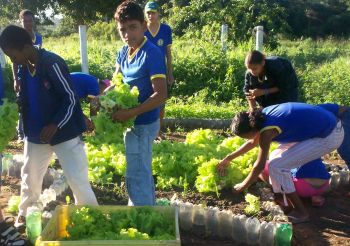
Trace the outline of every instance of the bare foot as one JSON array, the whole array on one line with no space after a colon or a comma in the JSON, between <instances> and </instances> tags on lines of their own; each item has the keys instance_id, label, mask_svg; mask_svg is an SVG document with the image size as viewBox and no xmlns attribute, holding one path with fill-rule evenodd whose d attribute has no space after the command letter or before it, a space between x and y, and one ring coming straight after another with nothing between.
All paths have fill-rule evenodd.
<instances>
[{"instance_id":1,"label":"bare foot","mask_svg":"<svg viewBox=\"0 0 350 246\"><path fill-rule=\"evenodd\" d=\"M323 206L325 202L325 198L322 196L312 196L311 198L312 206L319 207Z\"/></svg>"}]
</instances>

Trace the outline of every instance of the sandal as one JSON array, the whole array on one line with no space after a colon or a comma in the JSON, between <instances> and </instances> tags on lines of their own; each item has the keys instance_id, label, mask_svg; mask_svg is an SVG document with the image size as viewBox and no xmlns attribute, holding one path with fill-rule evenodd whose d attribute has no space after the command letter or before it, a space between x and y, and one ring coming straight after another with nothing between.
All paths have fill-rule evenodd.
<instances>
[{"instance_id":1,"label":"sandal","mask_svg":"<svg viewBox=\"0 0 350 246\"><path fill-rule=\"evenodd\" d=\"M309 217L305 218L300 218L293 216L287 216L290 222L294 225L304 223L308 223L310 221Z\"/></svg>"},{"instance_id":2,"label":"sandal","mask_svg":"<svg viewBox=\"0 0 350 246\"><path fill-rule=\"evenodd\" d=\"M27 245L27 241L19 232L13 225L14 221L14 217L6 217L4 221L0 223L0 245L11 246L23 246Z\"/></svg>"}]
</instances>

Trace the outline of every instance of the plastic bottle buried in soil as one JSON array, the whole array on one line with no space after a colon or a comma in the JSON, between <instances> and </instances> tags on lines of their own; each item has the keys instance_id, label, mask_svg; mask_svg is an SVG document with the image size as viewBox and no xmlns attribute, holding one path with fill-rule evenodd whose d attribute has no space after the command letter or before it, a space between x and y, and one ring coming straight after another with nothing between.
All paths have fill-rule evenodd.
<instances>
[{"instance_id":1,"label":"plastic bottle buried in soil","mask_svg":"<svg viewBox=\"0 0 350 246\"><path fill-rule=\"evenodd\" d=\"M10 169L12 165L13 167L13 159L12 154L6 153L2 155L2 160L1 158L2 164L2 174L0 175L4 176L8 176L9 174L9 167Z\"/></svg>"},{"instance_id":2,"label":"plastic bottle buried in soil","mask_svg":"<svg viewBox=\"0 0 350 246\"><path fill-rule=\"evenodd\" d=\"M246 220L246 224L245 226L247 234L247 244L250 245L254 245L258 244L260 235L260 224L259 220L255 217L251 217Z\"/></svg>"},{"instance_id":3,"label":"plastic bottle buried in soil","mask_svg":"<svg viewBox=\"0 0 350 246\"><path fill-rule=\"evenodd\" d=\"M180 226L183 230L187 231L191 230L192 226L192 218L193 208L193 204L191 203L185 202L187 203L180 203L179 206L180 222Z\"/></svg>"},{"instance_id":4,"label":"plastic bottle buried in soil","mask_svg":"<svg viewBox=\"0 0 350 246\"><path fill-rule=\"evenodd\" d=\"M205 234L205 221L206 211L203 207L202 205L195 205L193 206L192 223L192 231L196 234L202 236L206 235Z\"/></svg>"},{"instance_id":5,"label":"plastic bottle buried in soil","mask_svg":"<svg viewBox=\"0 0 350 246\"><path fill-rule=\"evenodd\" d=\"M170 206L170 202L169 199L165 198L160 198L156 200L156 205L159 206Z\"/></svg>"},{"instance_id":6,"label":"plastic bottle buried in soil","mask_svg":"<svg viewBox=\"0 0 350 246\"><path fill-rule=\"evenodd\" d=\"M343 170L347 172L347 177L346 182L347 186L350 182L350 171L348 167L346 166Z\"/></svg>"},{"instance_id":7,"label":"plastic bottle buried in soil","mask_svg":"<svg viewBox=\"0 0 350 246\"><path fill-rule=\"evenodd\" d=\"M330 171L334 172L338 172L339 170L339 166L335 164L329 164Z\"/></svg>"},{"instance_id":8,"label":"plastic bottle buried in soil","mask_svg":"<svg viewBox=\"0 0 350 246\"><path fill-rule=\"evenodd\" d=\"M245 226L247 218L245 215L235 215L233 219L232 226L232 238L235 242L242 243L246 243L246 230Z\"/></svg>"},{"instance_id":9,"label":"plastic bottle buried in soil","mask_svg":"<svg viewBox=\"0 0 350 246\"><path fill-rule=\"evenodd\" d=\"M331 189L335 189L339 186L340 180L340 174L337 172L330 172L331 176L331 181L330 186L331 184Z\"/></svg>"},{"instance_id":10,"label":"plastic bottle buried in soil","mask_svg":"<svg viewBox=\"0 0 350 246\"><path fill-rule=\"evenodd\" d=\"M349 172L346 170L344 169L339 171L340 179L340 184L338 185L343 186L344 186L348 184L349 184Z\"/></svg>"},{"instance_id":11,"label":"plastic bottle buried in soil","mask_svg":"<svg viewBox=\"0 0 350 246\"><path fill-rule=\"evenodd\" d=\"M233 222L234 215L233 215L232 211L228 210L222 210L224 211L219 211L218 216L219 238L220 237L225 239L229 239L232 238Z\"/></svg>"},{"instance_id":12,"label":"plastic bottle buried in soil","mask_svg":"<svg viewBox=\"0 0 350 246\"><path fill-rule=\"evenodd\" d=\"M52 218L53 210L52 212L46 211L45 210L42 214L42 226L44 229L50 219Z\"/></svg>"},{"instance_id":13,"label":"plastic bottle buried in soil","mask_svg":"<svg viewBox=\"0 0 350 246\"><path fill-rule=\"evenodd\" d=\"M270 246L274 245L274 240L275 236L276 226L275 224L276 223L263 221L260 226L260 232L259 241L259 245L264 246Z\"/></svg>"},{"instance_id":14,"label":"plastic bottle buried in soil","mask_svg":"<svg viewBox=\"0 0 350 246\"><path fill-rule=\"evenodd\" d=\"M7 167L7 175L12 177L16 177L16 167L14 162L13 155L11 154L6 154L5 163L6 161Z\"/></svg>"},{"instance_id":15,"label":"plastic bottle buried in soil","mask_svg":"<svg viewBox=\"0 0 350 246\"><path fill-rule=\"evenodd\" d=\"M42 213L39 205L35 205L35 206L30 207L27 209L26 222L26 232L28 237L30 241L34 244L38 236L40 236L40 235L42 231L42 222L41 217L42 219Z\"/></svg>"},{"instance_id":16,"label":"plastic bottle buried in soil","mask_svg":"<svg viewBox=\"0 0 350 246\"><path fill-rule=\"evenodd\" d=\"M270 211L269 212L274 208L275 204L273 202L269 201L265 201L264 203L263 201L262 208L265 209L266 211Z\"/></svg>"},{"instance_id":17,"label":"plastic bottle buried in soil","mask_svg":"<svg viewBox=\"0 0 350 246\"><path fill-rule=\"evenodd\" d=\"M276 246L287 246L291 245L291 241L292 235L293 233L291 224L288 224L284 223L286 224L281 224L277 225L277 227L275 235L275 242Z\"/></svg>"},{"instance_id":18,"label":"plastic bottle buried in soil","mask_svg":"<svg viewBox=\"0 0 350 246\"><path fill-rule=\"evenodd\" d=\"M56 192L51 186L49 189L45 189L41 195L40 196L39 200L42 204L44 208L48 203L49 203L56 200Z\"/></svg>"},{"instance_id":19,"label":"plastic bottle buried in soil","mask_svg":"<svg viewBox=\"0 0 350 246\"><path fill-rule=\"evenodd\" d=\"M206 211L206 219L205 223L206 229L206 234L209 235L214 236L212 237L218 236L218 218L219 208L215 207L209 207Z\"/></svg>"}]
</instances>

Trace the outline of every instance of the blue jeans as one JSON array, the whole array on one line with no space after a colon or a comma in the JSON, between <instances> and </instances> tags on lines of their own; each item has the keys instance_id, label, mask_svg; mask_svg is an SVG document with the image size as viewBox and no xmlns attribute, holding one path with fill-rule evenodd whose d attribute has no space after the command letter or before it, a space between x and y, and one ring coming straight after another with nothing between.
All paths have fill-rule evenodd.
<instances>
[{"instance_id":1,"label":"blue jeans","mask_svg":"<svg viewBox=\"0 0 350 246\"><path fill-rule=\"evenodd\" d=\"M129 205L141 206L148 205L155 205L155 191L154 182L152 174L152 144L158 133L160 125L159 120L158 120L150 124L144 125L135 125L132 129L128 129L124 135L124 139L127 165L126 170L126 185L129 197Z\"/></svg>"},{"instance_id":2,"label":"blue jeans","mask_svg":"<svg viewBox=\"0 0 350 246\"><path fill-rule=\"evenodd\" d=\"M345 111L341 117L341 119L344 131L344 138L343 142L339 148L337 150L342 159L346 162L347 165L350 169L350 108L348 108L347 111Z\"/></svg>"}]
</instances>

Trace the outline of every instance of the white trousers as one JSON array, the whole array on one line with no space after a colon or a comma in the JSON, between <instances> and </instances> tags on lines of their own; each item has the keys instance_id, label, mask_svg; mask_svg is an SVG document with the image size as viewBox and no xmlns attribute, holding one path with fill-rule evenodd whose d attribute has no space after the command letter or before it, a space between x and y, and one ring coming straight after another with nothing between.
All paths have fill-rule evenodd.
<instances>
[{"instance_id":1,"label":"white trousers","mask_svg":"<svg viewBox=\"0 0 350 246\"><path fill-rule=\"evenodd\" d=\"M270 182L275 193L291 193L295 191L295 188L292 180L291 169L299 167L326 154L327 154L339 147L343 141L344 135L344 131L340 121L339 121L331 133L326 138L313 138L301 142L285 144L280 145L278 148L271 153L269 163L269 168Z\"/></svg>"},{"instance_id":2,"label":"white trousers","mask_svg":"<svg viewBox=\"0 0 350 246\"><path fill-rule=\"evenodd\" d=\"M88 163L84 147L84 144L80 137L75 138L53 146L46 144L35 144L25 140L24 147L24 164L21 171L21 175L22 179L21 184L21 202L19 206L19 216L25 216L28 208L39 199L42 188L43 179L49 165L53 153L54 151L58 158L68 182L73 192L76 204L83 205L98 205L97 200L93 192L88 179Z\"/></svg>"}]
</instances>

